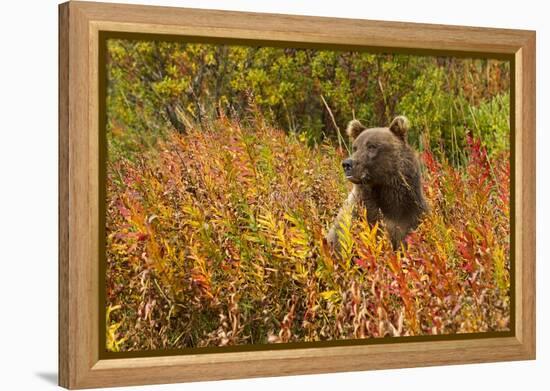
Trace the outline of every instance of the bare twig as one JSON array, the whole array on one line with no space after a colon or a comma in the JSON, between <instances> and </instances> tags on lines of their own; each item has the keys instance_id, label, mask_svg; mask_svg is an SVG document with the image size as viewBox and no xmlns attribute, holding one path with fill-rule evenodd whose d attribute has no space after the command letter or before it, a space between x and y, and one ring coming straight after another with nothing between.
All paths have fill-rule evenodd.
<instances>
[{"instance_id":1,"label":"bare twig","mask_svg":"<svg viewBox=\"0 0 550 391\"><path fill-rule=\"evenodd\" d=\"M388 101L385 90L382 83L381 64L381 60L379 57L377 64L377 83L383 98L384 104L384 116L385 114L387 120L389 121L390 119Z\"/></svg>"},{"instance_id":2,"label":"bare twig","mask_svg":"<svg viewBox=\"0 0 550 391\"><path fill-rule=\"evenodd\" d=\"M162 289L159 285L156 279L156 278L153 277L153 281L158 291L168 303L170 305L172 305L172 301L168 298Z\"/></svg>"},{"instance_id":3,"label":"bare twig","mask_svg":"<svg viewBox=\"0 0 550 391\"><path fill-rule=\"evenodd\" d=\"M346 143L336 122L333 114L325 99L323 95L321 93L320 97L328 112L334 126L337 132L338 137L338 141L340 150L342 149L342 143L350 155L350 151Z\"/></svg>"}]
</instances>

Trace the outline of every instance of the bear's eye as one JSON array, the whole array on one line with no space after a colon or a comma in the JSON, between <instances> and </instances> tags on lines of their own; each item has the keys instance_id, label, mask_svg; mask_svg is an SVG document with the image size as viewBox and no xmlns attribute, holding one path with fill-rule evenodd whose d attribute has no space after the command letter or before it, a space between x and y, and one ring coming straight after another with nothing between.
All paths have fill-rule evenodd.
<instances>
[{"instance_id":1,"label":"bear's eye","mask_svg":"<svg viewBox=\"0 0 550 391\"><path fill-rule=\"evenodd\" d=\"M377 145L373 144L368 144L367 147L368 150L371 151L375 151L377 149Z\"/></svg>"},{"instance_id":2,"label":"bear's eye","mask_svg":"<svg viewBox=\"0 0 550 391\"><path fill-rule=\"evenodd\" d=\"M356 152L357 150L357 146L353 145L355 146L352 146L352 152Z\"/></svg>"}]
</instances>

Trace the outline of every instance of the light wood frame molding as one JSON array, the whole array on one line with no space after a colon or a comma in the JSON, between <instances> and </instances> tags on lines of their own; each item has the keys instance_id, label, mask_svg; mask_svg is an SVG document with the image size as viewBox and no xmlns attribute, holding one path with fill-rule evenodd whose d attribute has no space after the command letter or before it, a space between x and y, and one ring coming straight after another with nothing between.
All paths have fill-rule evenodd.
<instances>
[{"instance_id":1,"label":"light wood frame molding","mask_svg":"<svg viewBox=\"0 0 550 391\"><path fill-rule=\"evenodd\" d=\"M68 388L83 388L301 374L528 359L535 359L535 32L531 31L282 15L112 4L73 1L59 5L59 384ZM99 257L98 135L99 130L98 47L100 31L130 32L320 44L352 45L373 48L431 50L509 55L514 64L512 95L516 98L512 114L515 148L515 206L515 247L515 337L328 347L119 359L99 359L98 261Z\"/></svg>"}]
</instances>

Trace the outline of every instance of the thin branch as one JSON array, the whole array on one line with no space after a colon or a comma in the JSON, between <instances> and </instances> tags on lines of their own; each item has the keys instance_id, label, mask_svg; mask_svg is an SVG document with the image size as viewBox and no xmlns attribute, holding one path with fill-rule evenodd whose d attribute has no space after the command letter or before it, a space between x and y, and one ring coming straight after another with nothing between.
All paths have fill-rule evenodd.
<instances>
[{"instance_id":1,"label":"thin branch","mask_svg":"<svg viewBox=\"0 0 550 391\"><path fill-rule=\"evenodd\" d=\"M350 151L341 133L340 129L337 124L334 116L323 95L321 94L320 96L322 101L328 112L334 126L337 132L338 137L338 141L340 150L342 149L342 143L350 155Z\"/></svg>"}]
</instances>

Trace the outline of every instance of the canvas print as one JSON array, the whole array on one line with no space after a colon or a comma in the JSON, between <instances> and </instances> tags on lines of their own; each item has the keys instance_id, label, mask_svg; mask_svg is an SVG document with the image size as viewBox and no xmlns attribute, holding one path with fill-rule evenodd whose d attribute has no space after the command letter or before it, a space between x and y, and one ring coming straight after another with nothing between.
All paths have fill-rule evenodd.
<instances>
[{"instance_id":1,"label":"canvas print","mask_svg":"<svg viewBox=\"0 0 550 391\"><path fill-rule=\"evenodd\" d=\"M131 38L107 38L103 65L105 74L105 176L104 279L105 347L106 352L149 352L209 348L274 346L284 344L404 339L408 337L497 335L512 330L511 187L511 64L507 60L407 53L377 53L356 49L264 46L253 44Z\"/></svg>"}]
</instances>

